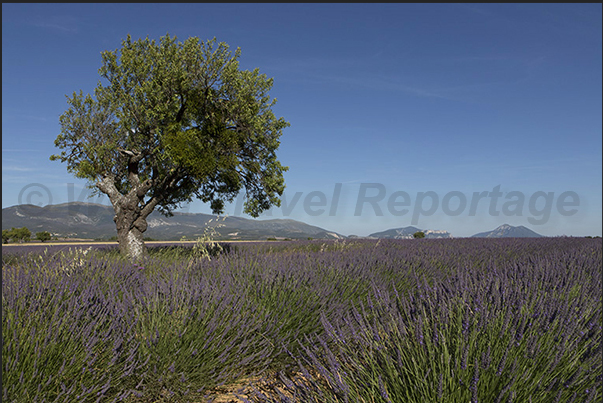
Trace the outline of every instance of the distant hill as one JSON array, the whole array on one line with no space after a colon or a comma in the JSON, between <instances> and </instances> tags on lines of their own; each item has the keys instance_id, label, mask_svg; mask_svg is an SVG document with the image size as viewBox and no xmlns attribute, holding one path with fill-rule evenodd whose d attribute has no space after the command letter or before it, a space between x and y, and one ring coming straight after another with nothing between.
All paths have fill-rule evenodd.
<instances>
[{"instance_id":1,"label":"distant hill","mask_svg":"<svg viewBox=\"0 0 603 403\"><path fill-rule=\"evenodd\" d=\"M446 231L440 230L424 230L411 226L400 228L390 229L383 231L370 234L369 238L397 239L409 239L413 238L414 233L421 231L425 234L425 238L452 238L451 234Z\"/></svg>"},{"instance_id":2,"label":"distant hill","mask_svg":"<svg viewBox=\"0 0 603 403\"><path fill-rule=\"evenodd\" d=\"M107 239L117 234L113 219L114 212L112 207L93 203L75 202L41 207L32 205L18 205L2 209L2 229L26 227L34 234L41 231L47 231L56 236L64 237L94 239ZM270 237L279 238L304 239L310 238L323 239L333 239L346 238L338 233L290 219L257 220L240 217L226 217L223 222L220 218L221 227L216 229L221 240L252 240L265 239ZM155 211L147 218L148 228L144 236L159 240L179 240L184 236L191 240L203 235L209 221L213 219L210 225L215 225L217 216L200 213L176 213L171 217L166 217Z\"/></svg>"},{"instance_id":3,"label":"distant hill","mask_svg":"<svg viewBox=\"0 0 603 403\"><path fill-rule=\"evenodd\" d=\"M507 224L504 224L491 231L483 232L474 235L471 237L480 238L526 238L545 237L523 226L519 226L515 227Z\"/></svg>"}]
</instances>

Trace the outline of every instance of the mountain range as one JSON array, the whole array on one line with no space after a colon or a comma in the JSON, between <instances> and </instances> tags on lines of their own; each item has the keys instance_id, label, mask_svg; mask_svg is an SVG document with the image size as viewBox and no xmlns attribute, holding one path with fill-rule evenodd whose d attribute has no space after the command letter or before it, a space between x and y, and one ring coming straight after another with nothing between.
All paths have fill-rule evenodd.
<instances>
[{"instance_id":1,"label":"mountain range","mask_svg":"<svg viewBox=\"0 0 603 403\"><path fill-rule=\"evenodd\" d=\"M507 224L504 224L491 231L483 232L474 235L471 237L480 238L510 238L508 237L517 238L528 238L543 237L543 236L523 226L519 226L515 227Z\"/></svg>"},{"instance_id":2,"label":"mountain range","mask_svg":"<svg viewBox=\"0 0 603 403\"><path fill-rule=\"evenodd\" d=\"M431 239L436 238L453 238L449 232L441 230L424 230L411 226L402 228L390 229L385 231L373 233L368 236L370 238L402 239L413 239L416 232L422 232L425 234L425 238Z\"/></svg>"},{"instance_id":3,"label":"mountain range","mask_svg":"<svg viewBox=\"0 0 603 403\"><path fill-rule=\"evenodd\" d=\"M155 211L147 219L148 228L144 235L155 240L179 240L185 237L190 240L203 236L208 227L213 227L217 233L216 240L258 240L270 238L312 239L342 239L347 237L339 233L291 219L277 219L261 220L232 216L227 216L217 220L215 215L199 213L183 213L175 212L172 217L166 217ZM34 234L41 231L47 231L58 237L92 239L108 239L116 235L113 207L94 203L73 202L41 207L33 205L18 205L2 209L2 229L26 227ZM394 228L370 234L367 238L412 239L415 232L422 231L426 238L453 238L449 232L442 230L422 229L412 226L400 228ZM473 235L472 237L500 238L511 237L541 237L543 236L523 226L514 227L504 223L494 230Z\"/></svg>"},{"instance_id":4,"label":"mountain range","mask_svg":"<svg viewBox=\"0 0 603 403\"><path fill-rule=\"evenodd\" d=\"M208 227L213 227L218 234L214 239L247 240L274 238L306 239L308 238L333 239L346 238L343 235L301 222L289 219L256 220L239 217L226 217L218 219L215 215L196 213L175 213L170 217L166 217L155 210L147 219L148 227L143 236L158 240L179 240L185 237L190 240L203 236ZM117 234L113 219L114 213L113 207L91 203L73 202L56 205L49 205L42 207L31 205L19 205L2 209L2 229L26 227L34 234L41 231L47 231L55 236L62 237L92 239L108 239Z\"/></svg>"}]
</instances>

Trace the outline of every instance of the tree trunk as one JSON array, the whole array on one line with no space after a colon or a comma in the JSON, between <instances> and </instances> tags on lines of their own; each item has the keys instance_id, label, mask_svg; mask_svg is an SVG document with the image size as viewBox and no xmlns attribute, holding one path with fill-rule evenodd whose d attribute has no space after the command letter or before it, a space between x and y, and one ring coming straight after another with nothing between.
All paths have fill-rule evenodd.
<instances>
[{"instance_id":1,"label":"tree trunk","mask_svg":"<svg viewBox=\"0 0 603 403\"><path fill-rule=\"evenodd\" d=\"M143 234L147 228L147 224L146 220L160 200L154 197L144 203L144 196L148 190L152 187L153 182L149 179L141 183L135 173L137 168L133 166L131 167L130 181L133 185L133 189L124 195L119 192L115 185L113 175L107 175L97 183L97 187L104 193L108 195L115 212L114 221L116 225L120 252L128 258L131 263L142 263L148 256L148 252L143 240Z\"/></svg>"},{"instance_id":2,"label":"tree trunk","mask_svg":"<svg viewBox=\"0 0 603 403\"><path fill-rule=\"evenodd\" d=\"M148 255L148 252L143 240L143 233L136 228L134 228L128 231L124 230L118 231L118 236L119 248L122 255L127 256L128 260L133 263L142 263Z\"/></svg>"},{"instance_id":3,"label":"tree trunk","mask_svg":"<svg viewBox=\"0 0 603 403\"><path fill-rule=\"evenodd\" d=\"M128 260L133 263L142 263L148 255L148 252L143 240L143 234L147 228L147 223L146 221L147 215L143 215L137 205L136 200L129 203L121 203L115 208L116 212L114 219L117 229L117 233L120 251L122 255L127 256Z\"/></svg>"}]
</instances>

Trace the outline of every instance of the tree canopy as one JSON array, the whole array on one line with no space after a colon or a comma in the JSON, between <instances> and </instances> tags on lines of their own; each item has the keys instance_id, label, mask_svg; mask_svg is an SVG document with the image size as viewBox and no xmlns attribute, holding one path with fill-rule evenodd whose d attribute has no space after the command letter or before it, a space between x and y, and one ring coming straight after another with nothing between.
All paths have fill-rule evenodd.
<instances>
[{"instance_id":1,"label":"tree canopy","mask_svg":"<svg viewBox=\"0 0 603 403\"><path fill-rule=\"evenodd\" d=\"M101 191L109 190L111 183L122 195L139 186L165 213L196 195L205 202L209 202L214 212L221 212L225 201L232 201L243 187L247 192L246 212L255 217L278 202L284 188L282 172L286 170L275 157L282 129L290 125L283 118L277 119L271 110L277 99L271 100L268 93L274 82L256 69L252 71L239 71L240 48L232 55L225 43L216 44L216 39L200 43L199 38L189 38L181 44L169 36L162 37L159 44L149 39L133 41L129 35L119 50L102 52L103 65L98 72L109 83L104 86L99 82L94 96L75 93L67 100L71 107L60 118L62 131L54 143L58 148L67 150L51 157L67 163L68 170L77 176L88 180Z\"/></svg>"},{"instance_id":2,"label":"tree canopy","mask_svg":"<svg viewBox=\"0 0 603 403\"><path fill-rule=\"evenodd\" d=\"M52 235L50 232L46 231L36 232L36 239L41 240L39 241L43 242L51 240L52 236Z\"/></svg>"},{"instance_id":3,"label":"tree canopy","mask_svg":"<svg viewBox=\"0 0 603 403\"><path fill-rule=\"evenodd\" d=\"M2 231L2 243L8 243L12 240L20 243L29 241L31 238L31 231L26 227L16 228L12 227L10 230L6 229Z\"/></svg>"},{"instance_id":4,"label":"tree canopy","mask_svg":"<svg viewBox=\"0 0 603 403\"><path fill-rule=\"evenodd\" d=\"M88 181L90 188L108 195L115 209L118 232L137 228L142 233L147 228L144 219L156 208L167 216L182 203L191 201L195 196L210 205L214 213L222 212L226 202L232 202L241 190L245 189L246 197L244 211L254 217L274 205L278 206L285 187L283 173L288 169L277 160L276 152L283 129L290 125L282 118L276 118L271 109L277 101L268 96L274 82L256 69L251 71L239 69L240 48L232 54L227 44L190 38L181 43L167 34L157 43L149 38L133 41L129 35L119 50L102 52L102 66L99 73L104 82L99 81L93 96L75 92L67 100L70 108L60 117L61 132L54 145L63 151L50 158L66 163L69 172ZM121 226L118 221L129 222Z\"/></svg>"}]
</instances>

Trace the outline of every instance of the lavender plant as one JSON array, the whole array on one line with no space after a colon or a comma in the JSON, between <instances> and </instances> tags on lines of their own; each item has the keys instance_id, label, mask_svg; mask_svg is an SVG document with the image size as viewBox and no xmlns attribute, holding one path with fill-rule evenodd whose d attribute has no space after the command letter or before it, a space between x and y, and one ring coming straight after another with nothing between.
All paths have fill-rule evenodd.
<instances>
[{"instance_id":1,"label":"lavender plant","mask_svg":"<svg viewBox=\"0 0 603 403\"><path fill-rule=\"evenodd\" d=\"M300 340L304 353L297 357L301 376L284 376L284 391L255 390L256 401L385 402L465 401L476 402L516 401L521 402L594 401L601 396L601 244L558 239L533 242L526 249L536 249L529 256L511 252L509 262L496 248L510 245L504 241L495 246L496 254L471 267L458 267L443 281L430 286L424 277L416 278L415 286L403 297L398 293L376 288L367 301L338 321L322 316L325 335Z\"/></svg>"},{"instance_id":2,"label":"lavender plant","mask_svg":"<svg viewBox=\"0 0 603 403\"><path fill-rule=\"evenodd\" d=\"M236 253L220 253L210 259L193 259L193 248L150 248L148 261L135 266L109 250L79 250L3 257L2 331L3 337L3 399L10 402L151 402L210 402L223 387L251 378L254 391L240 398L247 401L392 402L435 401L516 402L593 401L601 397L601 239L552 238L527 240L508 239L386 240L269 242L237 245Z\"/></svg>"}]
</instances>

